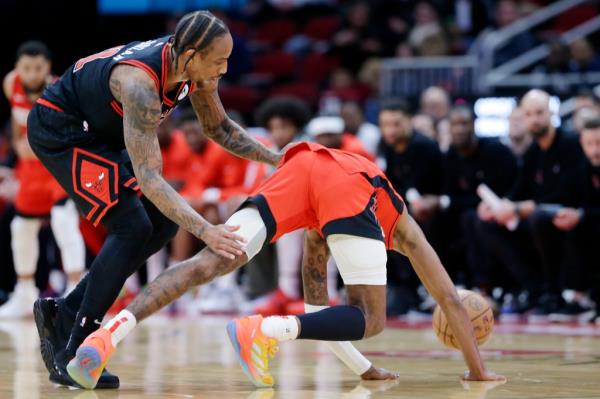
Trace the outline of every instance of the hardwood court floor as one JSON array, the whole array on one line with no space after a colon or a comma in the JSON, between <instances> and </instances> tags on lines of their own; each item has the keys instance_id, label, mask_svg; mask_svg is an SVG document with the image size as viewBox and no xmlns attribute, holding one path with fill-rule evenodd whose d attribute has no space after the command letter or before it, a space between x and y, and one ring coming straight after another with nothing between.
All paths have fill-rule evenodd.
<instances>
[{"instance_id":1,"label":"hardwood court floor","mask_svg":"<svg viewBox=\"0 0 600 399\"><path fill-rule=\"evenodd\" d=\"M494 386L479 383L461 384L458 377L466 368L459 355L443 348L437 341L428 325L410 328L394 322L382 335L356 345L378 366L400 371L401 377L397 383L361 382L332 355L322 343L300 341L283 343L272 367L277 384L274 390L255 390L246 379L236 361L225 331L226 318L206 317L192 319L157 316L146 321L122 343L108 368L121 377L121 389L114 391L94 391L72 390L56 387L49 382L38 351L37 335L32 321L0 322L0 398L36 399L57 398L93 399L98 398L212 398L291 399L312 398L335 399L392 398L600 398L600 327L519 326L499 325L491 340L482 349L489 369L506 375L510 380L506 385Z\"/></svg>"}]
</instances>

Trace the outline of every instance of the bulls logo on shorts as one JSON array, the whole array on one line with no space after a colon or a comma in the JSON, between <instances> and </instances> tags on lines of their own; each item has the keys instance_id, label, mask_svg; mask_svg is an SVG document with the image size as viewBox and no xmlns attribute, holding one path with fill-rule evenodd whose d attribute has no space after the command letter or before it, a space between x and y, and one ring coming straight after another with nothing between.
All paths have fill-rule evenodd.
<instances>
[{"instance_id":1,"label":"bulls logo on shorts","mask_svg":"<svg viewBox=\"0 0 600 399\"><path fill-rule=\"evenodd\" d=\"M75 147L73 157L73 185L75 193L87 202L91 207L91 209L85 209L86 218L91 221L96 225L108 210L118 202L118 164L100 156Z\"/></svg>"}]
</instances>

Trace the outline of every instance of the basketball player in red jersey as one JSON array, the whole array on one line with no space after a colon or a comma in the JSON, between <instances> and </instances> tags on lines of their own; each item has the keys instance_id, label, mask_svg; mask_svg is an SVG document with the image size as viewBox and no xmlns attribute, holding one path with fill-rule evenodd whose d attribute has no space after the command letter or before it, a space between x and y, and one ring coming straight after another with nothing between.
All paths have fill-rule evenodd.
<instances>
[{"instance_id":1,"label":"basketball player in red jersey","mask_svg":"<svg viewBox=\"0 0 600 399\"><path fill-rule=\"evenodd\" d=\"M101 321L126 281L149 257L164 247L181 227L203 241L218 255L232 259L242 254L243 239L235 233L237 226L213 225L196 212L162 175L162 160L157 130L162 120L188 97L207 136L230 152L247 159L276 165L281 156L265 147L226 115L217 92L218 82L227 71L229 58L233 49L233 39L225 23L207 11L195 11L182 17L172 35L120 45L78 60L66 70L57 82L49 86L31 110L28 119L28 139L33 151L66 191L86 218L95 225L101 224L106 228L107 236L88 273L68 296L61 300L41 299L34 303L34 315L41 341L42 357L53 381L66 385L75 385L66 372L66 366L85 337L100 327ZM114 388L119 386L119 378L106 372L100 377L99 386Z\"/></svg>"},{"instance_id":2,"label":"basketball player in red jersey","mask_svg":"<svg viewBox=\"0 0 600 399\"><path fill-rule=\"evenodd\" d=\"M16 168L16 176L20 184L15 201L16 215L11 224L11 243L17 280L13 295L9 301L0 308L0 318L16 318L32 315L32 306L38 295L38 291L34 284L34 276L39 254L38 233L44 218L51 216L51 226L55 237L61 251L63 268L68 277L67 291L74 287L80 279L85 265L85 247L79 228L79 215L66 193L38 159L32 151L27 140L27 118L30 110L45 88L55 79L51 74L51 63L49 50L42 42L30 41L21 45L17 52L15 69L7 74L3 83L3 90L11 106L12 140L14 149L18 157Z\"/></svg>"},{"instance_id":3,"label":"basketball player in red jersey","mask_svg":"<svg viewBox=\"0 0 600 399\"><path fill-rule=\"evenodd\" d=\"M381 332L385 324L386 250L395 250L407 256L424 285L440 305L457 337L469 370L464 376L465 380L488 381L504 381L505 377L487 372L480 356L469 318L461 303L454 286L436 254L413 219L406 213L403 201L377 166L362 156L305 142L295 145L287 150L275 173L244 204L227 222L241 226L237 233L246 240L245 254L233 260L221 259L208 249L162 273L124 310L103 327L87 337L68 366L68 373L84 388L94 388L102 370L120 340L132 330L136 323L186 292L192 286L205 283L217 276L230 272L255 256L264 244L298 228L308 228L303 263L304 289L307 313L299 316L273 316L265 318L258 315L230 321L227 330L244 372L256 387L271 387L275 382L269 371L269 360L277 351L278 342L297 339L336 341L351 341L371 337ZM330 249L346 286L349 305L328 307L324 278ZM355 363L361 355L344 350L339 355L349 365ZM388 371L370 370L379 379L396 377Z\"/></svg>"}]
</instances>

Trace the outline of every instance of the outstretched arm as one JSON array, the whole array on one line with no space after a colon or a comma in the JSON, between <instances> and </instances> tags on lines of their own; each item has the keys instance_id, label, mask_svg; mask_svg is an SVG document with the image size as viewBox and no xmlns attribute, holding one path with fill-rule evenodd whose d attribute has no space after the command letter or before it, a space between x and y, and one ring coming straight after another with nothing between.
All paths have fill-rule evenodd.
<instances>
[{"instance_id":1,"label":"outstretched arm","mask_svg":"<svg viewBox=\"0 0 600 399\"><path fill-rule=\"evenodd\" d=\"M302 272L305 304L308 305L306 310L317 311L328 306L327 279L327 264L330 254L325 240L314 230L307 230L305 235L304 252L302 263ZM380 380L397 379L400 375L381 368L375 368L369 360L365 357L348 341L342 342L330 341L326 343L329 348L339 359L364 380Z\"/></svg>"},{"instance_id":2,"label":"outstretched arm","mask_svg":"<svg viewBox=\"0 0 600 399\"><path fill-rule=\"evenodd\" d=\"M490 373L486 370L480 355L475 339L472 326L466 311L462 306L455 287L432 247L427 241L421 229L410 215L406 214L401 216L394 235L394 249L408 257L416 273L428 291L440 306L447 318L448 322L458 341L469 369L469 374L465 375L465 379L482 381L493 380L504 380L504 377Z\"/></svg>"},{"instance_id":3,"label":"outstretched arm","mask_svg":"<svg viewBox=\"0 0 600 399\"><path fill-rule=\"evenodd\" d=\"M232 258L243 253L241 246L238 242L242 239L233 233L237 228L226 226L213 226L198 214L168 183L162 176L162 159L156 131L160 120L161 110L161 104L158 91L152 79L141 69L125 65L115 67L112 72L110 80L110 87L113 94L120 101L123 106L124 141L132 162L133 168L143 193L162 213L187 231L203 241L219 255Z\"/></svg>"},{"instance_id":4,"label":"outstretched arm","mask_svg":"<svg viewBox=\"0 0 600 399\"><path fill-rule=\"evenodd\" d=\"M275 166L278 164L281 154L273 152L257 140L252 137L240 126L228 117L220 100L216 87L212 90L200 87L190 95L191 103L199 120L203 127L204 134L230 152L238 156L249 160L262 162Z\"/></svg>"}]
</instances>

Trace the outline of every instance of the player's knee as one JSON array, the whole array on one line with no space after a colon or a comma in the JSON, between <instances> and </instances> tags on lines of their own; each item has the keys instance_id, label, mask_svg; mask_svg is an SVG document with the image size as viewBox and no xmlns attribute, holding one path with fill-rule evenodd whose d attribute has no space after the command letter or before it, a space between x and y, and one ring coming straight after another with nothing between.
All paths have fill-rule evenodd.
<instances>
[{"instance_id":1,"label":"player's knee","mask_svg":"<svg viewBox=\"0 0 600 399\"><path fill-rule=\"evenodd\" d=\"M149 241L152 236L154 229L153 225L149 217L143 207L138 207L129 211L124 217L114 218L107 224L109 234L113 234L118 237L125 240L135 240L140 250L146 242Z\"/></svg>"}]
</instances>

